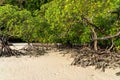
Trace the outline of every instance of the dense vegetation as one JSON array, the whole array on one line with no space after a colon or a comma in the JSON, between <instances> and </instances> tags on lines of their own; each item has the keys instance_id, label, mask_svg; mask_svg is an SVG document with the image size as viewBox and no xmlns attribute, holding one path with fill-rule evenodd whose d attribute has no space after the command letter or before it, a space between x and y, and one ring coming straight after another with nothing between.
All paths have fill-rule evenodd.
<instances>
[{"instance_id":1,"label":"dense vegetation","mask_svg":"<svg viewBox=\"0 0 120 80\"><path fill-rule=\"evenodd\" d=\"M120 27L120 22L119 18L120 14L120 1L118 0L0 0L0 27L3 35L8 35L13 38L20 38L25 41L28 42L32 42L53 43L61 43L74 44L76 43L82 45L88 45L92 47L96 50L100 48L109 48L109 50L114 49L120 49L120 40L119 36L120 32L119 33Z\"/></svg>"}]
</instances>

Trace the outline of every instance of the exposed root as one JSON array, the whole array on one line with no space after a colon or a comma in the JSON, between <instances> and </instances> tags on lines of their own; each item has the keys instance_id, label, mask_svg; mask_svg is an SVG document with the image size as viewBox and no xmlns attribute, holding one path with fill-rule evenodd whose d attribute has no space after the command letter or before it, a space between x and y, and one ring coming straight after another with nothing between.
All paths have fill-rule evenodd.
<instances>
[{"instance_id":1,"label":"exposed root","mask_svg":"<svg viewBox=\"0 0 120 80\"><path fill-rule=\"evenodd\" d=\"M106 68L113 68L120 67L120 54L113 52L109 52L109 53L105 51L98 51L92 50L89 48L84 48L80 50L78 55L76 56L74 60L71 64L72 65L78 65L84 67L91 66L95 66L95 69L102 69L100 70L105 71Z\"/></svg>"},{"instance_id":2,"label":"exposed root","mask_svg":"<svg viewBox=\"0 0 120 80\"><path fill-rule=\"evenodd\" d=\"M21 51L11 49L9 46L8 41L8 37L6 37L2 35L0 35L0 57L5 56L5 57L14 56L24 55L24 53L20 52Z\"/></svg>"},{"instance_id":3,"label":"exposed root","mask_svg":"<svg viewBox=\"0 0 120 80\"><path fill-rule=\"evenodd\" d=\"M25 47L21 50L25 51L26 55L30 55L30 58L32 56L36 56L43 55L47 52L46 51L44 48L37 46L35 46L29 45Z\"/></svg>"}]
</instances>

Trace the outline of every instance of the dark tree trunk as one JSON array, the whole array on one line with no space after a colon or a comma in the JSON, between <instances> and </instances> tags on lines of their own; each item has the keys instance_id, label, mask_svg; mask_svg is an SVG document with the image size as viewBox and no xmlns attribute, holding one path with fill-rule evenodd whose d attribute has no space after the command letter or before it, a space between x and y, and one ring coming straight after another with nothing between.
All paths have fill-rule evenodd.
<instances>
[{"instance_id":1,"label":"dark tree trunk","mask_svg":"<svg viewBox=\"0 0 120 80\"><path fill-rule=\"evenodd\" d=\"M23 53L16 50L12 50L9 46L8 39L10 37L6 36L0 35L0 56L7 56L5 57L10 56L17 56L22 54Z\"/></svg>"},{"instance_id":2,"label":"dark tree trunk","mask_svg":"<svg viewBox=\"0 0 120 80\"><path fill-rule=\"evenodd\" d=\"M8 41L8 37L2 36L0 36L0 43L1 47L0 52L0 56L10 56L14 55L14 54L9 46Z\"/></svg>"}]
</instances>

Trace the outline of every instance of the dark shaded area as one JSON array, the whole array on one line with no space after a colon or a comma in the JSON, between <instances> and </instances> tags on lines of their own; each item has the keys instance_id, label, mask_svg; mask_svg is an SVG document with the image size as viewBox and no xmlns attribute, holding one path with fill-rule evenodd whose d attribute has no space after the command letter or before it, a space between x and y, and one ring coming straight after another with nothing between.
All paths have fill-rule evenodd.
<instances>
[{"instance_id":1,"label":"dark shaded area","mask_svg":"<svg viewBox=\"0 0 120 80\"><path fill-rule=\"evenodd\" d=\"M18 7L23 9L24 8L31 11L38 10L40 10L40 8L42 5L52 1L53 0L5 0L4 3L5 4L10 4L15 6L19 6Z\"/></svg>"},{"instance_id":2,"label":"dark shaded area","mask_svg":"<svg viewBox=\"0 0 120 80\"><path fill-rule=\"evenodd\" d=\"M14 37L10 37L9 40L10 43L21 43L26 42L20 38Z\"/></svg>"}]
</instances>

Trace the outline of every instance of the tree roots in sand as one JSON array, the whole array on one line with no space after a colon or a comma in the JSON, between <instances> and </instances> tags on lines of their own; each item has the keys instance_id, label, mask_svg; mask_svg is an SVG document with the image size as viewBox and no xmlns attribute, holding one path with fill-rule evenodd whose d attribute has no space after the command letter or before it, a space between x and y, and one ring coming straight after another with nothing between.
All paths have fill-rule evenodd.
<instances>
[{"instance_id":1,"label":"tree roots in sand","mask_svg":"<svg viewBox=\"0 0 120 80\"><path fill-rule=\"evenodd\" d=\"M74 61L70 64L72 65L76 65L84 67L91 66L95 66L95 69L102 69L100 70L105 71L106 68L113 68L120 67L120 54L119 54L115 52L101 51L100 49L99 51L91 50L90 48L84 47L86 48L81 49L78 51L78 55L74 58Z\"/></svg>"}]
</instances>

